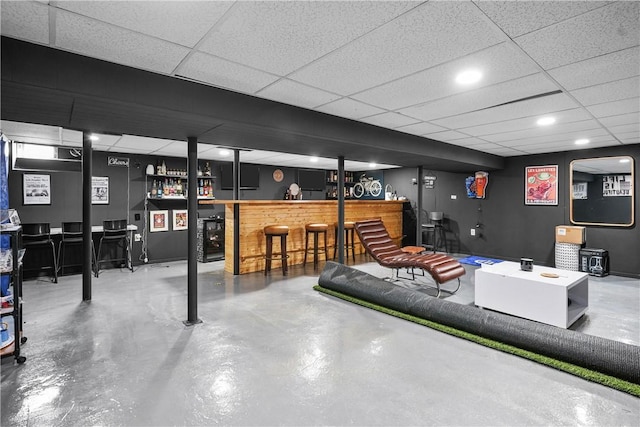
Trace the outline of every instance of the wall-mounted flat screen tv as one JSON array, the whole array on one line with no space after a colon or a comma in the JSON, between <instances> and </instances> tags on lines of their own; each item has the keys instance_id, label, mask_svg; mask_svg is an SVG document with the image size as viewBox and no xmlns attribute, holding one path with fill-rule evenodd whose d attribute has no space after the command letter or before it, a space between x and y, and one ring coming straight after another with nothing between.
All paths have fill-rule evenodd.
<instances>
[{"instance_id":1,"label":"wall-mounted flat screen tv","mask_svg":"<svg viewBox=\"0 0 640 427\"><path fill-rule=\"evenodd\" d=\"M298 179L297 183L302 190L322 191L326 191L326 174L324 170L320 170L314 169L310 170L304 169L300 169L298 172Z\"/></svg>"},{"instance_id":2,"label":"wall-mounted flat screen tv","mask_svg":"<svg viewBox=\"0 0 640 427\"><path fill-rule=\"evenodd\" d=\"M260 182L260 168L258 165L248 164L240 164L240 189L258 189ZM221 176L220 174L221 189L225 190L229 190L233 189L233 164L221 164Z\"/></svg>"}]
</instances>

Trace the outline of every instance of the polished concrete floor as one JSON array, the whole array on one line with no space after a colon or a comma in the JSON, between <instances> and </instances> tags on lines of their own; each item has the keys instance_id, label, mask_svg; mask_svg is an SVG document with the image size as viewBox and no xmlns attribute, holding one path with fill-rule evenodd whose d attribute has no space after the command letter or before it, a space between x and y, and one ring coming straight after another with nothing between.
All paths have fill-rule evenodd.
<instances>
[{"instance_id":1,"label":"polished concrete floor","mask_svg":"<svg viewBox=\"0 0 640 427\"><path fill-rule=\"evenodd\" d=\"M454 425L475 426L554 425L638 426L640 419L640 399L583 379L322 294L311 289L318 277L311 268L293 267L286 280L276 270L268 279L259 273L234 277L222 271L222 262L199 264L199 316L204 323L186 328L186 262L141 266L133 273L126 270L107 270L93 281L93 301L83 303L80 275L61 277L57 285L43 278L24 283L25 334L29 340L22 350L28 361L21 367L8 358L2 362L2 426L54 426L115 425L138 426L190 425L263 425L357 425ZM572 329L640 345L640 280L611 277L590 279L590 310ZM463 304L473 304L473 267L468 266L461 291L445 298ZM382 277L390 272L361 258L355 267Z\"/></svg>"}]
</instances>

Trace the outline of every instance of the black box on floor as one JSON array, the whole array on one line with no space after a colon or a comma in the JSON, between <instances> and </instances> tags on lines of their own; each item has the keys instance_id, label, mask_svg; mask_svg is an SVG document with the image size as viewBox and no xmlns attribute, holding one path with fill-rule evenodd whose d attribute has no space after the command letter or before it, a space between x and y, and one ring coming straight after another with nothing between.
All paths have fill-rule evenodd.
<instances>
[{"instance_id":1,"label":"black box on floor","mask_svg":"<svg viewBox=\"0 0 640 427\"><path fill-rule=\"evenodd\" d=\"M589 273L591 275L601 277L609 275L609 258L608 251L603 249L584 248L579 250L580 266L579 264L580 271Z\"/></svg>"}]
</instances>

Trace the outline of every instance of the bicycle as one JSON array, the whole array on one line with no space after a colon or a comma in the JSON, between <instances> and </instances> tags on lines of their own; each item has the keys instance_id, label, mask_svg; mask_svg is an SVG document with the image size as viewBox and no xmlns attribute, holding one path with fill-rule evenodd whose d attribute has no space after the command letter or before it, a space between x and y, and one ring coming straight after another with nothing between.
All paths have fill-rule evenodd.
<instances>
[{"instance_id":1,"label":"bicycle","mask_svg":"<svg viewBox=\"0 0 640 427\"><path fill-rule=\"evenodd\" d=\"M369 194L374 197L376 197L380 195L382 191L382 186L380 181L371 177L366 177L366 174L363 173L359 178L359 182L354 185L353 191L356 198L361 198L364 194Z\"/></svg>"}]
</instances>

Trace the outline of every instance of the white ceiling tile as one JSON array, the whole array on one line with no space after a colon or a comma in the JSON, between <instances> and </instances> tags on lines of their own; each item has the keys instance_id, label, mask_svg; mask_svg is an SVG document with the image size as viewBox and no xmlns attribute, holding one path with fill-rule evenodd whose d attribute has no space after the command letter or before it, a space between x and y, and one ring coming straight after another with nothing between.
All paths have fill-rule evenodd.
<instances>
[{"instance_id":1,"label":"white ceiling tile","mask_svg":"<svg viewBox=\"0 0 640 427\"><path fill-rule=\"evenodd\" d=\"M473 147L479 145L485 145L491 142L483 139L471 137L466 137L464 138L463 138L452 140L447 141L447 143L466 147Z\"/></svg>"},{"instance_id":2,"label":"white ceiling tile","mask_svg":"<svg viewBox=\"0 0 640 427\"><path fill-rule=\"evenodd\" d=\"M341 97L341 96L324 91L287 79L281 79L256 93L256 95L262 97L276 101L305 108L313 108L318 106L335 100Z\"/></svg>"},{"instance_id":3,"label":"white ceiling tile","mask_svg":"<svg viewBox=\"0 0 640 427\"><path fill-rule=\"evenodd\" d=\"M285 75L359 37L419 4L418 2L323 2L301 1L284 2L274 1L241 1L235 3L230 12L215 30L205 40L199 48L204 51L229 60L280 75Z\"/></svg>"},{"instance_id":4,"label":"white ceiling tile","mask_svg":"<svg viewBox=\"0 0 640 427\"><path fill-rule=\"evenodd\" d=\"M521 118L483 125L465 128L462 129L466 133L478 137L503 133L522 132L534 133L541 132L557 132L569 123L588 120L592 117L582 108L560 111L553 114L556 119L556 123L551 127L539 127L534 119L530 117ZM596 127L600 127L595 121L591 120L589 126Z\"/></svg>"},{"instance_id":5,"label":"white ceiling tile","mask_svg":"<svg viewBox=\"0 0 640 427\"><path fill-rule=\"evenodd\" d=\"M429 123L425 122L421 122L413 124L396 128L396 130L402 132L417 135L423 135L429 133L433 133L441 131L448 130L446 128Z\"/></svg>"},{"instance_id":6,"label":"white ceiling tile","mask_svg":"<svg viewBox=\"0 0 640 427\"><path fill-rule=\"evenodd\" d=\"M64 145L72 145L77 146L78 144L82 146L83 140L83 133L80 131L66 129L62 128L62 139ZM114 143L118 140L113 140L109 138L109 141Z\"/></svg>"},{"instance_id":7,"label":"white ceiling tile","mask_svg":"<svg viewBox=\"0 0 640 427\"><path fill-rule=\"evenodd\" d=\"M166 74L172 72L189 51L187 48L100 22L95 20L59 10L56 15L56 46L77 53L125 65Z\"/></svg>"},{"instance_id":8,"label":"white ceiling tile","mask_svg":"<svg viewBox=\"0 0 640 427\"><path fill-rule=\"evenodd\" d=\"M432 123L451 128L462 128L481 125L482 124L495 123L507 120L525 117L529 117L556 112L569 109L573 109L577 107L576 103L564 94L557 94L551 96L543 97L483 110L450 117L441 119L433 120Z\"/></svg>"},{"instance_id":9,"label":"white ceiling tile","mask_svg":"<svg viewBox=\"0 0 640 427\"><path fill-rule=\"evenodd\" d=\"M596 104L586 107L594 116L599 118L624 114L627 113L640 112L640 97L633 97L623 100Z\"/></svg>"},{"instance_id":10,"label":"white ceiling tile","mask_svg":"<svg viewBox=\"0 0 640 427\"><path fill-rule=\"evenodd\" d=\"M640 143L640 138L636 137L630 137L628 138L619 138L620 142L621 142L624 144L636 144Z\"/></svg>"},{"instance_id":11,"label":"white ceiling tile","mask_svg":"<svg viewBox=\"0 0 640 427\"><path fill-rule=\"evenodd\" d=\"M329 103L317 108L315 110L348 118L356 119L384 112L384 110L347 98L343 98L336 101Z\"/></svg>"},{"instance_id":12,"label":"white ceiling tile","mask_svg":"<svg viewBox=\"0 0 640 427\"><path fill-rule=\"evenodd\" d=\"M610 101L617 101L640 95L640 77L636 76L628 79L620 80L586 88L571 91L571 94L581 103L586 106L597 104Z\"/></svg>"},{"instance_id":13,"label":"white ceiling tile","mask_svg":"<svg viewBox=\"0 0 640 427\"><path fill-rule=\"evenodd\" d=\"M586 138L591 139L604 136L610 138L610 134L605 129L599 128L592 129L586 129L573 131L562 133L550 133L522 138L512 139L501 138L497 143L509 146L526 146L534 144L557 143L570 142L572 143L576 141L574 140ZM489 136L484 138L491 140Z\"/></svg>"},{"instance_id":14,"label":"white ceiling tile","mask_svg":"<svg viewBox=\"0 0 640 427\"><path fill-rule=\"evenodd\" d=\"M117 144L122 138L122 136L118 135L96 134L91 134L97 138L97 140L92 142L92 147L94 143L103 146L113 146ZM82 145L82 134L80 134L80 141ZM150 139L152 138L147 138Z\"/></svg>"},{"instance_id":15,"label":"white ceiling tile","mask_svg":"<svg viewBox=\"0 0 640 427\"><path fill-rule=\"evenodd\" d=\"M388 83L352 96L354 98L382 108L396 109L461 93L536 73L539 69L533 61L510 43L503 43L469 55ZM471 86L460 85L455 82L455 78L458 73L469 69L475 69L482 72L483 76L481 81Z\"/></svg>"},{"instance_id":16,"label":"white ceiling tile","mask_svg":"<svg viewBox=\"0 0 640 427\"><path fill-rule=\"evenodd\" d=\"M28 142L20 139L30 138L57 143L60 138L60 128L56 126L52 126L3 120L0 123L2 132L10 139L19 141Z\"/></svg>"},{"instance_id":17,"label":"white ceiling tile","mask_svg":"<svg viewBox=\"0 0 640 427\"><path fill-rule=\"evenodd\" d=\"M430 2L423 4L393 21L358 39L341 49L319 59L315 62L294 73L291 78L310 85L345 95L361 91L383 83L436 65L463 56L506 40L505 35L487 22L481 12L471 2Z\"/></svg>"},{"instance_id":18,"label":"white ceiling tile","mask_svg":"<svg viewBox=\"0 0 640 427\"><path fill-rule=\"evenodd\" d=\"M431 120L474 111L532 96L553 91L559 88L541 72L532 75L486 87L480 88L422 104L398 110L398 112L424 120Z\"/></svg>"},{"instance_id":19,"label":"white ceiling tile","mask_svg":"<svg viewBox=\"0 0 640 427\"><path fill-rule=\"evenodd\" d=\"M419 121L417 120L401 114L390 112L386 112L388 113L384 113L372 116L361 119L362 122L364 122L388 128L395 128L407 125L414 124Z\"/></svg>"},{"instance_id":20,"label":"white ceiling tile","mask_svg":"<svg viewBox=\"0 0 640 427\"><path fill-rule=\"evenodd\" d=\"M607 128L617 137L624 138L631 138L635 137L636 138L640 137L640 125L636 124L632 124L628 125L624 125L611 127Z\"/></svg>"},{"instance_id":21,"label":"white ceiling tile","mask_svg":"<svg viewBox=\"0 0 640 427\"><path fill-rule=\"evenodd\" d=\"M582 147L575 144L575 139L566 137L555 141L543 141L539 140L523 141L506 144L502 145L510 145L515 148L525 150L525 149L545 147L552 147L556 150L570 150ZM584 145L592 148L596 144L615 144L616 140L610 135L604 133L598 136L590 136L589 140L590 140L589 144Z\"/></svg>"},{"instance_id":22,"label":"white ceiling tile","mask_svg":"<svg viewBox=\"0 0 640 427\"><path fill-rule=\"evenodd\" d=\"M595 143L583 146L569 145L564 146L560 145L550 145L534 147L530 147L522 150L529 154L537 154L572 150L589 149L614 146L621 145L616 141L611 142L605 142Z\"/></svg>"},{"instance_id":23,"label":"white ceiling tile","mask_svg":"<svg viewBox=\"0 0 640 427\"><path fill-rule=\"evenodd\" d=\"M638 18L640 11L640 3L628 1L613 2L608 5L514 39L534 60L545 69L551 69L564 65L638 45L640 30L640 22Z\"/></svg>"},{"instance_id":24,"label":"white ceiling tile","mask_svg":"<svg viewBox=\"0 0 640 427\"><path fill-rule=\"evenodd\" d=\"M22 1L3 1L1 4L1 22L0 27L2 35L44 44L49 44L49 7L45 4Z\"/></svg>"},{"instance_id":25,"label":"white ceiling tile","mask_svg":"<svg viewBox=\"0 0 640 427\"><path fill-rule=\"evenodd\" d=\"M499 148L493 148L485 149L487 153L506 157L513 156L520 156L526 154L526 153L520 150L508 147L501 147Z\"/></svg>"},{"instance_id":26,"label":"white ceiling tile","mask_svg":"<svg viewBox=\"0 0 640 427\"><path fill-rule=\"evenodd\" d=\"M476 5L488 15L490 19L502 28L509 36L514 37L548 26L605 5L608 2L584 1L477 1Z\"/></svg>"},{"instance_id":27,"label":"white ceiling tile","mask_svg":"<svg viewBox=\"0 0 640 427\"><path fill-rule=\"evenodd\" d=\"M599 119L600 123L606 126L614 126L632 124L636 124L640 123L640 114L636 113L628 113L630 114L625 114L614 116L606 117Z\"/></svg>"},{"instance_id":28,"label":"white ceiling tile","mask_svg":"<svg viewBox=\"0 0 640 427\"><path fill-rule=\"evenodd\" d=\"M238 64L205 54L196 52L185 61L176 72L176 74L220 87L226 88L252 94L277 80L276 76Z\"/></svg>"},{"instance_id":29,"label":"white ceiling tile","mask_svg":"<svg viewBox=\"0 0 640 427\"><path fill-rule=\"evenodd\" d=\"M57 1L54 6L64 9L111 24L186 46L193 47L225 13L232 6L233 2L178 1L124 1L120 2L106 1ZM171 25L167 25L168 16L171 20Z\"/></svg>"},{"instance_id":30,"label":"white ceiling tile","mask_svg":"<svg viewBox=\"0 0 640 427\"><path fill-rule=\"evenodd\" d=\"M469 137L469 135L459 132L451 130L448 131L440 132L423 135L424 136L431 139L447 142L450 141Z\"/></svg>"},{"instance_id":31,"label":"white ceiling tile","mask_svg":"<svg viewBox=\"0 0 640 427\"><path fill-rule=\"evenodd\" d=\"M147 150L151 152L155 151L178 141L172 141L172 140L143 137L131 135L123 135L118 142L114 145L114 149L120 149L129 148L137 150ZM186 142L182 142L186 146Z\"/></svg>"},{"instance_id":32,"label":"white ceiling tile","mask_svg":"<svg viewBox=\"0 0 640 427\"><path fill-rule=\"evenodd\" d=\"M119 153L140 154L149 154L149 151L147 149L132 147L127 147L105 146L101 146L105 148L107 147L109 148L103 151L105 151ZM97 150L100 151L102 150Z\"/></svg>"},{"instance_id":33,"label":"white ceiling tile","mask_svg":"<svg viewBox=\"0 0 640 427\"><path fill-rule=\"evenodd\" d=\"M640 47L636 47L631 48L605 55L600 56L571 64L549 71L549 74L561 85L568 90L572 90L628 78L640 75Z\"/></svg>"}]
</instances>

